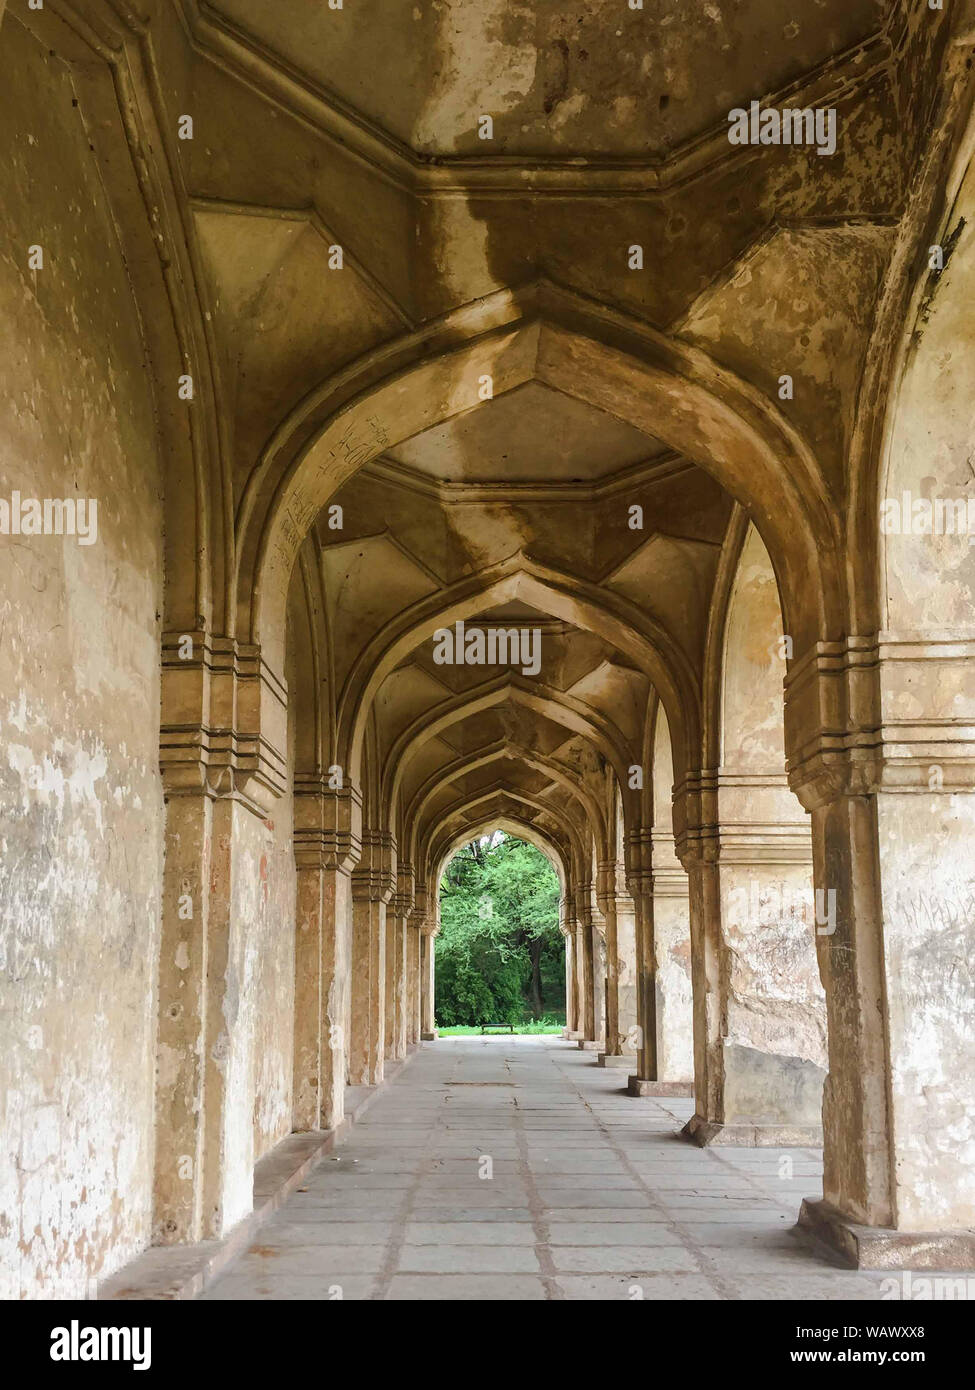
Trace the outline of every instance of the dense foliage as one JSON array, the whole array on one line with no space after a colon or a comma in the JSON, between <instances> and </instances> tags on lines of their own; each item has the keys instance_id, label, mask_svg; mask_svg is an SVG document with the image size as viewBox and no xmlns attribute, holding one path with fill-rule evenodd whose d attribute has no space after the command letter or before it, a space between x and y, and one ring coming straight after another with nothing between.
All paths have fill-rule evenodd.
<instances>
[{"instance_id":1,"label":"dense foliage","mask_svg":"<svg viewBox=\"0 0 975 1390\"><path fill-rule=\"evenodd\" d=\"M441 930L436 940L436 1020L442 1026L491 1022L518 1023L550 1016L552 1021L564 1021L565 984L563 940L558 928L559 883L545 855L531 845L500 832L465 845L448 864L440 886Z\"/></svg>"}]
</instances>

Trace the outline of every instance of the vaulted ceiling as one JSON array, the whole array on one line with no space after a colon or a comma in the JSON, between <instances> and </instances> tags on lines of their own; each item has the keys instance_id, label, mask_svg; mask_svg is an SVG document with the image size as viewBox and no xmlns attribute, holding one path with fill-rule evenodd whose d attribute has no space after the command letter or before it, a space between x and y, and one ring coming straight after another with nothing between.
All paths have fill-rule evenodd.
<instances>
[{"instance_id":1,"label":"vaulted ceiling","mask_svg":"<svg viewBox=\"0 0 975 1390\"><path fill-rule=\"evenodd\" d=\"M926 112L925 68L937 61L937 34L915 7L892 0L821 0L787 13L775 0L669 0L512 3L508 0L345 0L343 7L272 0L175 0L187 44L180 97L198 114L182 164L199 239L230 430L236 491L241 497L290 414L315 393L339 392L353 362L395 360L395 344L490 296L551 284L594 313L609 312L697 351L788 416L840 506L864 354ZM339 530L322 513L303 549L304 585L316 574L327 632L330 726L338 727L351 702L366 699L381 777L397 791L398 834L434 840L436 826L478 822L486 805L563 834L567 823L589 823L609 766L642 757L655 693L638 644L621 635L644 624L700 686L712 589L735 501L701 465L609 409L589 405L528 370L513 389L471 395L468 409L430 410L434 423L385 449L331 499L342 509ZM432 630L461 616L473 624L538 628L544 651L538 674L434 663ZM729 143L728 111L751 102L835 109L837 152Z\"/></svg>"}]
</instances>

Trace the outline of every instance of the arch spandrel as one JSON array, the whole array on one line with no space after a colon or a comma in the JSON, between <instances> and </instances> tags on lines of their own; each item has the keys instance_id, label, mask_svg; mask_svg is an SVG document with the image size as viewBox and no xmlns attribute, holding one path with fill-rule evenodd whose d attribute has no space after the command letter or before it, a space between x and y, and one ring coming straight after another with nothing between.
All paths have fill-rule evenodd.
<instances>
[{"instance_id":1,"label":"arch spandrel","mask_svg":"<svg viewBox=\"0 0 975 1390\"><path fill-rule=\"evenodd\" d=\"M458 759L438 771L429 778L404 812L404 821L406 825L418 828L422 825L425 811L446 782L466 775L505 758L514 759L520 764L537 771L549 778L580 803L589 821L594 842L602 859L608 855L607 831L604 818L595 797L580 783L571 779L564 768L554 759L533 754L530 750L507 743Z\"/></svg>"},{"instance_id":2,"label":"arch spandrel","mask_svg":"<svg viewBox=\"0 0 975 1390\"><path fill-rule=\"evenodd\" d=\"M375 362L362 366L369 384L336 412L311 439L293 446L289 465L287 439L307 428L311 404L288 421L254 481L239 514L238 628L259 644L271 669L280 669L283 597L297 549L319 511L352 474L383 451L434 424L491 403L477 401L478 379L492 377L495 396L535 378L647 431L712 474L751 513L771 553L797 650L834 630L841 612L841 576L836 561L837 525L815 459L773 404L697 350L604 309L599 312L563 293L544 290L529 319L505 325L430 360L419 360L420 344L411 337L394 376L374 382ZM450 316L458 337L470 331L460 315ZM497 302L517 314L510 295Z\"/></svg>"},{"instance_id":3,"label":"arch spandrel","mask_svg":"<svg viewBox=\"0 0 975 1390\"><path fill-rule=\"evenodd\" d=\"M534 681L503 676L470 694L456 697L420 716L398 739L388 754L385 781L387 806L394 808L398 801L404 764L410 748L423 738L433 737L454 724L510 700L556 722L561 722L574 733L588 739L613 767L625 786L628 754L625 743L615 725L598 711L571 696Z\"/></svg>"},{"instance_id":4,"label":"arch spandrel","mask_svg":"<svg viewBox=\"0 0 975 1390\"><path fill-rule=\"evenodd\" d=\"M566 864L558 847L529 823L509 814L486 817L483 822L456 832L445 847L436 847L434 860L435 870L431 878L432 883L438 885L450 860L462 845L495 829L500 829L513 836L531 844L541 852L553 868L559 881L561 898L565 900L568 882Z\"/></svg>"}]
</instances>

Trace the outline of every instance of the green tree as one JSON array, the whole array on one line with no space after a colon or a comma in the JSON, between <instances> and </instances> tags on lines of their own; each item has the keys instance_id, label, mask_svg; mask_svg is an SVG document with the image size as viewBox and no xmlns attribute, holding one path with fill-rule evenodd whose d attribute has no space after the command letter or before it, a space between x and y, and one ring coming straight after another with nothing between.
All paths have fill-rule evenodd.
<instances>
[{"instance_id":1,"label":"green tree","mask_svg":"<svg viewBox=\"0 0 975 1390\"><path fill-rule=\"evenodd\" d=\"M564 1012L564 947L558 927L559 882L546 857L531 845L500 832L467 844L449 861L440 886L441 930L436 943L436 1017L443 1026L491 1021L521 1023L528 1017L538 1021L546 1012Z\"/></svg>"}]
</instances>

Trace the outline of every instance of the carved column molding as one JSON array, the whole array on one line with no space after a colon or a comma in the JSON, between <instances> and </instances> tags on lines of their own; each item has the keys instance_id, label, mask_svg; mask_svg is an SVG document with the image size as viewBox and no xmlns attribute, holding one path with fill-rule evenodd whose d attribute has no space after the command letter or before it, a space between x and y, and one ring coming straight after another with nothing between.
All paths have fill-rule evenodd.
<instances>
[{"instance_id":1,"label":"carved column molding","mask_svg":"<svg viewBox=\"0 0 975 1390\"><path fill-rule=\"evenodd\" d=\"M375 829L363 829L361 858L352 875L352 1004L349 1058L349 1080L351 1085L379 1085L383 1079L384 1069L386 1014L386 928L387 906L396 887L396 847L391 834Z\"/></svg>"},{"instance_id":2,"label":"carved column molding","mask_svg":"<svg viewBox=\"0 0 975 1390\"><path fill-rule=\"evenodd\" d=\"M355 787L333 788L322 774L296 774L294 790L294 844L297 875L295 955L294 1088L294 1129L335 1128L343 1120L348 1040L346 1036L351 954L351 874L361 856L361 797Z\"/></svg>"},{"instance_id":3,"label":"carved column molding","mask_svg":"<svg viewBox=\"0 0 975 1390\"><path fill-rule=\"evenodd\" d=\"M970 1178L953 1135L973 1110L964 1082L975 1047L970 992L956 985L956 961L972 958L975 814L975 642L946 636L938 641L882 633L818 645L792 664L785 684L789 782L812 816L815 885L820 901L834 900L833 922L816 939L829 1019L829 1072L824 1094L824 1199L805 1202L801 1219L857 1262L968 1268L975 1262Z\"/></svg>"},{"instance_id":4,"label":"carved column molding","mask_svg":"<svg viewBox=\"0 0 975 1390\"><path fill-rule=\"evenodd\" d=\"M153 1236L156 1243L180 1243L220 1236L251 1210L253 1155L251 1129L231 1126L228 1118L240 1100L229 1092L239 1074L237 1050L248 1046L235 1002L243 988L241 955L236 936L247 912L236 896L246 891L249 859L276 800L287 787L286 744L287 689L261 660L259 649L202 631L166 634L163 640L160 760L166 809L157 1047L160 1060L157 1102Z\"/></svg>"},{"instance_id":5,"label":"carved column molding","mask_svg":"<svg viewBox=\"0 0 975 1390\"><path fill-rule=\"evenodd\" d=\"M402 862L397 869L396 891L391 898L387 909L386 930L386 1028L385 1055L393 1060L401 1060L407 1054L409 954L408 921L414 910L415 900L414 872L411 865Z\"/></svg>"}]
</instances>

